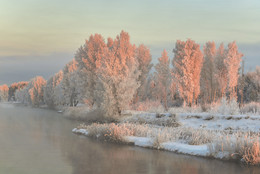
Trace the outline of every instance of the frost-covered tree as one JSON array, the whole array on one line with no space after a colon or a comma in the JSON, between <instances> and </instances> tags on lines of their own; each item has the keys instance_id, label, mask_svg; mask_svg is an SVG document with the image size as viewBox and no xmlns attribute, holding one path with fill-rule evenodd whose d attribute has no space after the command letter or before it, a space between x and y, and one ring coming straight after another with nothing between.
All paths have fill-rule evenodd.
<instances>
[{"instance_id":1,"label":"frost-covered tree","mask_svg":"<svg viewBox=\"0 0 260 174\"><path fill-rule=\"evenodd\" d=\"M153 66L151 62L152 58L151 57L150 51L147 47L142 44L135 50L136 52L136 58L138 62L139 66L138 68L139 68L140 73L138 81L140 81L140 86L137 90L137 91L134 103L135 101L136 103L139 99L144 100L145 97L146 99L146 92L147 80L149 72L152 66Z\"/></svg>"},{"instance_id":2,"label":"frost-covered tree","mask_svg":"<svg viewBox=\"0 0 260 174\"><path fill-rule=\"evenodd\" d=\"M168 97L171 81L170 64L170 60L168 57L166 50L164 50L160 58L158 58L158 62L155 67L156 73L155 71L156 85L156 93L158 97L158 98L164 106L167 111L168 109Z\"/></svg>"},{"instance_id":3,"label":"frost-covered tree","mask_svg":"<svg viewBox=\"0 0 260 174\"><path fill-rule=\"evenodd\" d=\"M59 98L63 101L58 102L64 105L72 106L76 106L78 104L79 100L78 101L79 95L77 84L78 79L77 74L78 64L76 60L74 59L66 65L63 70L63 77L60 86L62 94L62 98Z\"/></svg>"},{"instance_id":4,"label":"frost-covered tree","mask_svg":"<svg viewBox=\"0 0 260 174\"><path fill-rule=\"evenodd\" d=\"M38 76L34 78L29 82L28 87L28 91L30 98L30 104L33 106L39 106L39 105L44 103L43 95L43 91L46 84L46 82L44 78L40 76Z\"/></svg>"},{"instance_id":5,"label":"frost-covered tree","mask_svg":"<svg viewBox=\"0 0 260 174\"><path fill-rule=\"evenodd\" d=\"M226 51L222 42L217 50L215 61L216 78L217 84L217 90L218 98L222 98L225 97L228 83L228 72L227 67L225 63L226 55Z\"/></svg>"},{"instance_id":6,"label":"frost-covered tree","mask_svg":"<svg viewBox=\"0 0 260 174\"><path fill-rule=\"evenodd\" d=\"M208 42L205 44L203 49L204 53L204 59L203 66L201 72L201 89L202 93L201 95L204 103L206 102L210 102L210 103L214 101L216 97L216 87L217 83L216 78L216 70L215 66L216 48L215 43L213 40L212 42Z\"/></svg>"},{"instance_id":7,"label":"frost-covered tree","mask_svg":"<svg viewBox=\"0 0 260 174\"><path fill-rule=\"evenodd\" d=\"M96 90L97 96L100 96L99 102L102 109L107 116L115 117L121 115L122 110L127 108L129 104L132 100L139 86L138 78L140 74L138 67L138 61L135 57L135 46L130 43L130 38L127 32L122 31L119 36L115 39L111 48L105 48L104 56L100 67L98 70L98 81L100 88Z\"/></svg>"},{"instance_id":8,"label":"frost-covered tree","mask_svg":"<svg viewBox=\"0 0 260 174\"><path fill-rule=\"evenodd\" d=\"M200 46L193 41L189 39L186 41L182 41L178 40L176 43L175 48L173 51L175 55L174 54L173 65L173 73L177 83L179 93L184 102L183 104L185 107L187 102L190 106L191 105L196 102L197 99L200 93L200 74L203 62L203 55L200 49Z\"/></svg>"},{"instance_id":9,"label":"frost-covered tree","mask_svg":"<svg viewBox=\"0 0 260 174\"><path fill-rule=\"evenodd\" d=\"M237 89L239 73L240 62L241 62L243 54L238 52L238 48L235 41L233 42L228 44L228 47L225 61L224 61L227 68L228 75L227 73L228 81L228 90L230 94L230 99L237 98Z\"/></svg>"},{"instance_id":10,"label":"frost-covered tree","mask_svg":"<svg viewBox=\"0 0 260 174\"><path fill-rule=\"evenodd\" d=\"M78 62L79 70L78 72L82 75L79 75L82 85L80 85L81 89L80 90L85 92L86 97L89 102L89 104L93 106L95 103L95 92L97 77L97 72L101 65L102 61L101 61L104 56L104 49L108 47L107 46L104 41L103 37L99 34L94 34L96 35L91 35L88 40L87 39L84 45L85 46L80 47L75 56L76 61ZM113 43L113 42L110 37L108 40L108 45L110 48Z\"/></svg>"},{"instance_id":11,"label":"frost-covered tree","mask_svg":"<svg viewBox=\"0 0 260 174\"><path fill-rule=\"evenodd\" d=\"M243 92L244 100L246 103L253 102L260 102L260 66L257 66L255 71L246 73L244 79L244 85Z\"/></svg>"},{"instance_id":12,"label":"frost-covered tree","mask_svg":"<svg viewBox=\"0 0 260 174\"><path fill-rule=\"evenodd\" d=\"M17 90L16 89L15 96L16 101L20 102L24 104L28 104L29 105L30 98L28 92L27 87L23 87L25 88L19 88L21 89Z\"/></svg>"},{"instance_id":13,"label":"frost-covered tree","mask_svg":"<svg viewBox=\"0 0 260 174\"><path fill-rule=\"evenodd\" d=\"M7 102L8 101L8 97L9 87L5 84L1 86L0 87L0 102Z\"/></svg>"},{"instance_id":14,"label":"frost-covered tree","mask_svg":"<svg viewBox=\"0 0 260 174\"><path fill-rule=\"evenodd\" d=\"M63 71L60 71L53 76L47 81L46 86L44 89L44 102L49 106L47 107L54 108L56 106L57 106L59 98L58 99L59 94L57 92L57 87L61 82L63 78Z\"/></svg>"},{"instance_id":15,"label":"frost-covered tree","mask_svg":"<svg viewBox=\"0 0 260 174\"><path fill-rule=\"evenodd\" d=\"M10 85L9 90L9 95L8 100L11 101L16 101L15 94L16 90L19 90L27 86L28 84L28 82L20 81L22 82L16 82Z\"/></svg>"},{"instance_id":16,"label":"frost-covered tree","mask_svg":"<svg viewBox=\"0 0 260 174\"><path fill-rule=\"evenodd\" d=\"M22 103L31 105L35 107L38 107L39 105L44 103L43 94L44 89L46 84L46 82L44 78L40 76L37 76L29 81L28 85L24 88L20 90L17 90L15 96L19 102L23 102Z\"/></svg>"}]
</instances>

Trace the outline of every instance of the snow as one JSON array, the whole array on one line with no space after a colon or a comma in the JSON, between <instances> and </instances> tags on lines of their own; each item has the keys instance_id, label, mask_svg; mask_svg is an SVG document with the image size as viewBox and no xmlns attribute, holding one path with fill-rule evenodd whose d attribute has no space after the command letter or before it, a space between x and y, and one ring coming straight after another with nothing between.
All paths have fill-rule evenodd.
<instances>
[{"instance_id":1,"label":"snow","mask_svg":"<svg viewBox=\"0 0 260 174\"><path fill-rule=\"evenodd\" d=\"M197 114L185 113L181 113L183 114L178 114L180 123L185 127L200 128L210 130L223 130L242 131L246 131L259 132L260 130L260 116L242 115L225 115L215 114L201 113ZM208 121L209 118L213 118L209 120Z\"/></svg>"},{"instance_id":2,"label":"snow","mask_svg":"<svg viewBox=\"0 0 260 174\"><path fill-rule=\"evenodd\" d=\"M134 143L134 145L142 147L148 147L152 148L153 146L153 144L154 140L152 138L144 137L128 136L125 136L124 139L125 141L130 143Z\"/></svg>"},{"instance_id":3,"label":"snow","mask_svg":"<svg viewBox=\"0 0 260 174\"><path fill-rule=\"evenodd\" d=\"M190 145L182 143L176 142L165 142L160 144L160 149L186 154L200 156L209 156L210 153L207 145ZM130 143L134 143L134 145L142 147L148 147L153 148L154 141L152 138L142 137L131 136L127 136L123 138L125 139L125 141Z\"/></svg>"},{"instance_id":4,"label":"snow","mask_svg":"<svg viewBox=\"0 0 260 174\"><path fill-rule=\"evenodd\" d=\"M71 131L74 133L85 135L87 136L88 135L88 131L85 129L79 129L75 128Z\"/></svg>"},{"instance_id":5,"label":"snow","mask_svg":"<svg viewBox=\"0 0 260 174\"><path fill-rule=\"evenodd\" d=\"M172 151L181 153L186 154L200 156L209 156L210 153L207 145L191 145L175 142L164 142L166 143L162 143L161 146L162 149Z\"/></svg>"},{"instance_id":6,"label":"snow","mask_svg":"<svg viewBox=\"0 0 260 174\"><path fill-rule=\"evenodd\" d=\"M126 122L131 121L138 123L138 120L141 120L147 124L151 124L156 121L157 122L164 121L168 119L172 119L176 118L180 125L181 126L177 128L188 128L220 131L230 131L249 132L247 131L256 132L260 132L260 116L254 115L227 115L204 113L186 113L172 114L168 113L160 114L161 117L157 118L155 113L139 113L120 121ZM233 158L231 152L227 151L218 151L211 148L215 148L215 141L210 144L191 145L184 141L180 140L173 142L156 142L155 138L148 137L126 136L124 138L125 142L133 144L137 146L149 148L156 148L169 151L185 154L206 157L212 156L212 157L220 159L228 159ZM83 134L87 136L88 132L84 129L75 129L71 130L75 133ZM237 138L231 137L230 141L235 143ZM154 124L154 128L160 128L163 126L155 125Z\"/></svg>"}]
</instances>

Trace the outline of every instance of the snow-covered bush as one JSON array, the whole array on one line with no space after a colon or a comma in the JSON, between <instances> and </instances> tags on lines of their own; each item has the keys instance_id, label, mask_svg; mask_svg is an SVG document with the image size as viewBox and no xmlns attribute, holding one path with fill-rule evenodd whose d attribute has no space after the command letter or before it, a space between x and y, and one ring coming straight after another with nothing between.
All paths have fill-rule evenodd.
<instances>
[{"instance_id":1,"label":"snow-covered bush","mask_svg":"<svg viewBox=\"0 0 260 174\"><path fill-rule=\"evenodd\" d=\"M162 104L158 101L154 101L146 100L148 101L140 102L139 102L132 106L132 109L139 111L153 112L156 113L163 113L165 110Z\"/></svg>"},{"instance_id":2,"label":"snow-covered bush","mask_svg":"<svg viewBox=\"0 0 260 174\"><path fill-rule=\"evenodd\" d=\"M242 107L241 108L241 112L245 114L246 113L259 115L260 113L260 103L256 102L252 102L247 104L246 104Z\"/></svg>"},{"instance_id":3,"label":"snow-covered bush","mask_svg":"<svg viewBox=\"0 0 260 174\"><path fill-rule=\"evenodd\" d=\"M144 113L140 113L132 116L121 119L121 122L124 123L144 124L156 125L170 127L176 127L180 126L179 119L176 114L164 114Z\"/></svg>"},{"instance_id":4,"label":"snow-covered bush","mask_svg":"<svg viewBox=\"0 0 260 174\"><path fill-rule=\"evenodd\" d=\"M239 105L235 99L233 99L230 101L228 101L225 97L223 98L222 98L220 103L216 103L212 105L210 111L208 112L212 113L226 115L235 115L240 113Z\"/></svg>"}]
</instances>

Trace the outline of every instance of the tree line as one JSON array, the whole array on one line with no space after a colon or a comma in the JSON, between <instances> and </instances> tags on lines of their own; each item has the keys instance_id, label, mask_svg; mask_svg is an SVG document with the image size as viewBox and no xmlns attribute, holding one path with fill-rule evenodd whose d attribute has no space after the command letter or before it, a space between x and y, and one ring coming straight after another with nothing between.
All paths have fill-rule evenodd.
<instances>
[{"instance_id":1,"label":"tree line","mask_svg":"<svg viewBox=\"0 0 260 174\"><path fill-rule=\"evenodd\" d=\"M85 42L76 52L73 60L64 66L65 67L46 81L43 77L36 77L27 82L14 83L9 87L6 85L0 86L0 99L3 101L17 101L37 107L46 103L51 108L56 108L62 106L76 106L80 103L86 104L91 108L101 108L107 116L119 116L123 110L143 102L158 101L163 105L166 110L172 106L189 106L201 104L202 105L220 101L221 98L226 97L230 100L235 100L241 103L260 100L260 67L257 67L255 71L244 74L240 74L242 70L240 66L242 60L243 54L239 52L236 42L230 42L226 49L223 43L217 48L213 41L205 43L202 51L199 44L190 39L185 41L177 40L173 50L174 56L172 60L168 57L166 50L162 51L161 57L158 58L158 62L155 66L151 63L152 57L148 48L142 44L138 46L130 42L130 35L126 32L122 31L115 39L109 38L106 40L99 34L91 35ZM154 71L150 70L154 67Z\"/></svg>"}]
</instances>

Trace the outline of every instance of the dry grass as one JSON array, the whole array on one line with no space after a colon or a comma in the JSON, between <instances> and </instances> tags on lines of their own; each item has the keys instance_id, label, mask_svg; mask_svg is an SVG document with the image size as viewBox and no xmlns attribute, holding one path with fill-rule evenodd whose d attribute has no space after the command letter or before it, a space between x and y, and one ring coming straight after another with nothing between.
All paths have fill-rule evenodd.
<instances>
[{"instance_id":1,"label":"dry grass","mask_svg":"<svg viewBox=\"0 0 260 174\"><path fill-rule=\"evenodd\" d=\"M100 123L106 123L115 122L119 121L114 118L109 117L105 117L103 111L99 109L92 109L92 110L88 107L84 106L82 107L70 107L66 108L63 114L66 118L72 119L75 120L79 120L88 122L93 123L93 122Z\"/></svg>"},{"instance_id":2,"label":"dry grass","mask_svg":"<svg viewBox=\"0 0 260 174\"><path fill-rule=\"evenodd\" d=\"M181 141L191 145L199 145L208 143L212 142L214 136L212 134L208 133L209 131L201 129L184 128L164 127L160 127L152 125L144 124L133 124L129 123L113 124L115 123L107 124L99 124L95 123L87 126L82 125L77 128L83 128L87 130L89 134L89 136L103 139L111 141L122 142L124 141L123 138L125 136L149 137L154 139L154 144L155 148L159 148L161 143L166 142L172 142Z\"/></svg>"},{"instance_id":3,"label":"dry grass","mask_svg":"<svg viewBox=\"0 0 260 174\"><path fill-rule=\"evenodd\" d=\"M233 132L231 135L229 131L212 131L201 129L197 129L181 127L164 127L146 124L119 123L119 124L112 123L100 124L95 123L90 125L81 125L77 128L83 128L87 130L89 136L104 140L109 141L120 143L126 143L124 139L125 135L126 136L149 137L153 139L153 147L159 149L160 149L163 142L181 142L186 144L195 145L200 145L207 144L209 148L211 156L218 158L241 160L247 164L254 165L260 165L260 148L259 133L255 133L249 132L246 133L242 132ZM220 153L224 154L224 156L219 156Z\"/></svg>"},{"instance_id":4,"label":"dry grass","mask_svg":"<svg viewBox=\"0 0 260 174\"><path fill-rule=\"evenodd\" d=\"M158 101L151 101L147 100L149 101L139 102L132 106L132 109L138 111L143 111L150 112L161 113L165 111L165 110L162 104Z\"/></svg>"},{"instance_id":5,"label":"dry grass","mask_svg":"<svg viewBox=\"0 0 260 174\"><path fill-rule=\"evenodd\" d=\"M218 138L214 139L213 143L209 145L209 147L212 156L216 156L220 152L226 153L227 154L224 158L228 159L232 159L241 160L247 164L254 165L260 165L260 149L259 144L260 146L259 137L259 133L254 133L246 132L248 133L239 132L235 132L231 134L227 132L219 132Z\"/></svg>"},{"instance_id":6,"label":"dry grass","mask_svg":"<svg viewBox=\"0 0 260 174\"><path fill-rule=\"evenodd\" d=\"M258 102L252 102L247 104L246 104L242 107L240 109L242 113L247 114L260 115L260 103Z\"/></svg>"},{"instance_id":7,"label":"dry grass","mask_svg":"<svg viewBox=\"0 0 260 174\"><path fill-rule=\"evenodd\" d=\"M242 148L242 152L241 152L243 160L248 164L255 165L260 165L260 143L258 139L258 138L252 142L248 145L246 147Z\"/></svg>"},{"instance_id":8,"label":"dry grass","mask_svg":"<svg viewBox=\"0 0 260 174\"><path fill-rule=\"evenodd\" d=\"M169 127L177 127L181 125L178 120L179 120L178 116L175 114L171 114L167 116L164 114L152 114L154 115L149 114L145 113L147 114L136 114L136 115L124 118L120 121L123 123L127 123L142 124L146 124L162 126Z\"/></svg>"}]
</instances>

